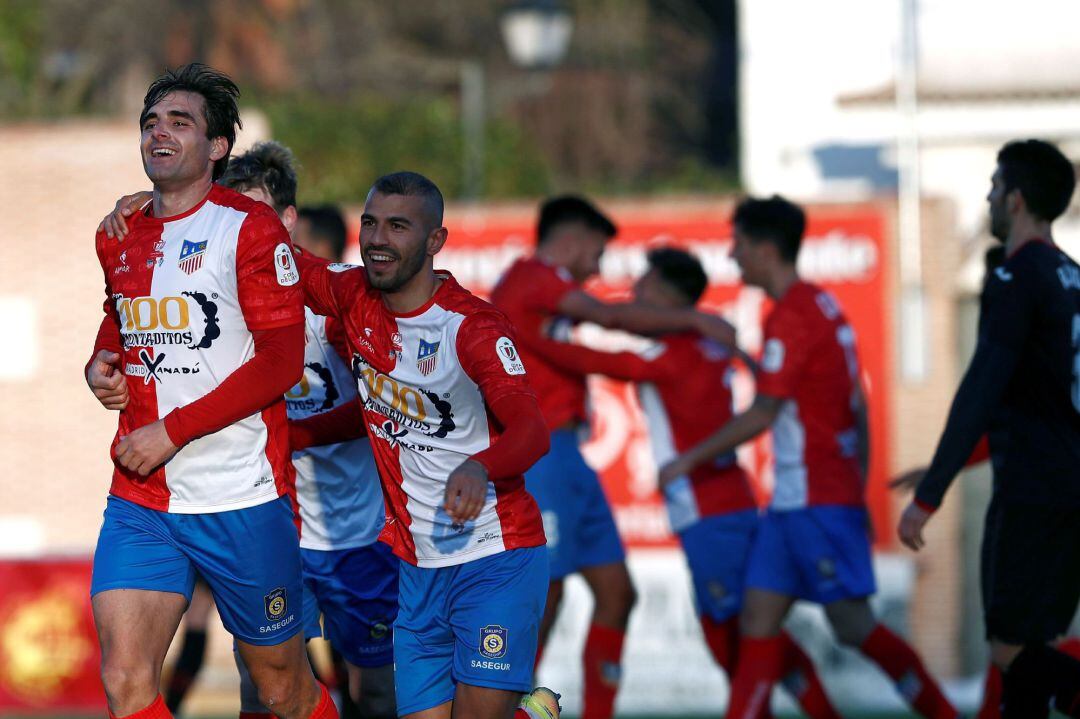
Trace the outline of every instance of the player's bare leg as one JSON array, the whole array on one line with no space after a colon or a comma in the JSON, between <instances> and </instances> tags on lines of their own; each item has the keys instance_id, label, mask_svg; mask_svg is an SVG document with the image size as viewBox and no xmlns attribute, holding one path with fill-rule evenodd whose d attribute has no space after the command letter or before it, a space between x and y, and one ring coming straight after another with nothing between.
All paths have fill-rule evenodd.
<instances>
[{"instance_id":1,"label":"player's bare leg","mask_svg":"<svg viewBox=\"0 0 1080 719\"><path fill-rule=\"evenodd\" d=\"M248 670L257 689L261 704L283 719L306 719L314 713L322 697L322 691L312 672L306 652L303 634L299 632L281 644L270 646L253 645L237 640L237 646L241 657Z\"/></svg>"},{"instance_id":2,"label":"player's bare leg","mask_svg":"<svg viewBox=\"0 0 1080 719\"><path fill-rule=\"evenodd\" d=\"M793 597L765 590L751 588L746 590L744 598L743 608L740 615L740 629L742 636L758 638L772 637L778 635L788 612L795 601Z\"/></svg>"},{"instance_id":3,"label":"player's bare leg","mask_svg":"<svg viewBox=\"0 0 1080 719\"><path fill-rule=\"evenodd\" d=\"M476 686L463 683L459 683L456 688L452 715L453 719L509 719L513 717L521 697L521 692L510 691Z\"/></svg>"},{"instance_id":4,"label":"player's bare leg","mask_svg":"<svg viewBox=\"0 0 1080 719\"><path fill-rule=\"evenodd\" d=\"M110 711L114 716L121 717L135 713L154 702L159 692L161 672L164 659L188 602L182 594L141 590L116 589L100 592L91 600L102 653L101 675Z\"/></svg>"},{"instance_id":5,"label":"player's bare leg","mask_svg":"<svg viewBox=\"0 0 1080 719\"><path fill-rule=\"evenodd\" d=\"M949 719L959 715L946 698L937 683L929 674L916 652L900 637L878 622L872 611L866 598L855 598L836 601L825 606L825 612L838 639L842 644L857 649L873 661L896 682L898 692L921 715L934 719Z\"/></svg>"},{"instance_id":6,"label":"player's bare leg","mask_svg":"<svg viewBox=\"0 0 1080 719\"><path fill-rule=\"evenodd\" d=\"M348 678L348 687L352 700L357 706L360 716L366 719L393 719L396 715L396 704L394 680L394 668L392 664L376 667L362 668L345 662Z\"/></svg>"},{"instance_id":7,"label":"player's bare leg","mask_svg":"<svg viewBox=\"0 0 1080 719\"><path fill-rule=\"evenodd\" d=\"M629 621L629 617L637 598L635 589L625 563L615 563L584 568L580 572L594 596L595 604L592 623L625 631Z\"/></svg>"},{"instance_id":8,"label":"player's bare leg","mask_svg":"<svg viewBox=\"0 0 1080 719\"><path fill-rule=\"evenodd\" d=\"M537 664L546 645L558 614L564 591L564 581L556 578L549 583L544 613L541 620L538 636L538 649Z\"/></svg>"}]
</instances>

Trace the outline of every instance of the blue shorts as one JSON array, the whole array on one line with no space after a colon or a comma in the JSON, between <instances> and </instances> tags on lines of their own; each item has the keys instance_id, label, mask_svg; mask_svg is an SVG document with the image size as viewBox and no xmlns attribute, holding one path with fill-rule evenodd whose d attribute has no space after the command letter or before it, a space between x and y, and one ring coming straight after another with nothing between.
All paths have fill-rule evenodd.
<instances>
[{"instance_id":1,"label":"blue shorts","mask_svg":"<svg viewBox=\"0 0 1080 719\"><path fill-rule=\"evenodd\" d=\"M520 692L530 691L538 642L538 633L548 587L548 569L544 546L510 550L462 564L440 568L420 568L404 562L400 564L400 607L395 630L395 681L399 717L435 707L453 700L456 683Z\"/></svg>"},{"instance_id":2,"label":"blue shorts","mask_svg":"<svg viewBox=\"0 0 1080 719\"><path fill-rule=\"evenodd\" d=\"M756 508L704 518L682 531L679 536L690 568L695 596L699 614L716 622L722 622L738 614L741 608L747 564L759 520Z\"/></svg>"},{"instance_id":3,"label":"blue shorts","mask_svg":"<svg viewBox=\"0 0 1080 719\"><path fill-rule=\"evenodd\" d=\"M302 594L300 550L289 497L244 509L202 514L173 514L147 508L114 496L109 496L94 558L91 596L112 589L138 589L182 594L190 601L197 571L208 583L224 627L239 640L254 645L278 645L302 630Z\"/></svg>"},{"instance_id":4,"label":"blue shorts","mask_svg":"<svg viewBox=\"0 0 1080 719\"><path fill-rule=\"evenodd\" d=\"M576 431L556 429L551 436L551 449L526 474L526 489L536 500L541 511L547 542L551 580L557 580L584 568L624 562L625 552L608 503L596 472L586 464L580 450Z\"/></svg>"},{"instance_id":5,"label":"blue shorts","mask_svg":"<svg viewBox=\"0 0 1080 719\"><path fill-rule=\"evenodd\" d=\"M305 633L308 638L324 636L349 664L360 667L377 667L393 664L393 626L398 610L398 560L384 543L376 542L372 545L342 550L323 550L301 549L305 598Z\"/></svg>"},{"instance_id":6,"label":"blue shorts","mask_svg":"<svg viewBox=\"0 0 1080 719\"><path fill-rule=\"evenodd\" d=\"M876 591L868 530L868 516L865 508L844 506L815 506L803 509L786 511L770 511L763 517L751 552L746 582L748 588L760 589L815 602L825 605L839 600L867 597Z\"/></svg>"}]
</instances>

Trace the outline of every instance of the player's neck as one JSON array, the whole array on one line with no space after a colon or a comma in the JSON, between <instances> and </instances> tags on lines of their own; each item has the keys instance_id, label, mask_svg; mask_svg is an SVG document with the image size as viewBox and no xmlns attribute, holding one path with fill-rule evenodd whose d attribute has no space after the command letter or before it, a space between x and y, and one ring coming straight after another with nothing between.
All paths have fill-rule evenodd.
<instances>
[{"instance_id":1,"label":"player's neck","mask_svg":"<svg viewBox=\"0 0 1080 719\"><path fill-rule=\"evenodd\" d=\"M386 291L382 293L384 303L391 312L398 315L411 313L423 306L431 299L442 283L442 279L437 276L432 268L425 268L396 290L391 292Z\"/></svg>"},{"instance_id":2,"label":"player's neck","mask_svg":"<svg viewBox=\"0 0 1080 719\"><path fill-rule=\"evenodd\" d=\"M799 279L795 266L786 264L780 266L772 273L766 286L763 288L768 296L774 300L778 300L784 296L787 292Z\"/></svg>"},{"instance_id":3,"label":"player's neck","mask_svg":"<svg viewBox=\"0 0 1080 719\"><path fill-rule=\"evenodd\" d=\"M1051 228L1051 223L1033 218L1027 215L1021 215L1016 218L1011 228L1005 244L1006 256L1011 256L1027 243L1033 241L1042 240L1052 243Z\"/></svg>"},{"instance_id":4,"label":"player's neck","mask_svg":"<svg viewBox=\"0 0 1080 719\"><path fill-rule=\"evenodd\" d=\"M206 197L210 190L212 183L209 177L205 179L176 188L155 185L152 210L154 217L161 218L172 217L183 214L194 207Z\"/></svg>"}]
</instances>

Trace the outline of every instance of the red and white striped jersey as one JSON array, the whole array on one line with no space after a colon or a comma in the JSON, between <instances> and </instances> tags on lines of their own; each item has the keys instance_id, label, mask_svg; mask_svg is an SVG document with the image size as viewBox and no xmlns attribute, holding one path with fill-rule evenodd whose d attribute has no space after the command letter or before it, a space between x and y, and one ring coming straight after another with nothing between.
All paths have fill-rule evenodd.
<instances>
[{"instance_id":1,"label":"red and white striped jersey","mask_svg":"<svg viewBox=\"0 0 1080 719\"><path fill-rule=\"evenodd\" d=\"M429 301L409 314L394 314L386 308L381 293L368 285L364 268L300 258L306 302L313 311L341 320L353 355L353 370L358 382L365 420L383 484L388 519L382 537L401 559L421 567L441 567L464 563L510 549L542 545L545 541L539 509L525 489L523 476L498 479L490 484L484 506L478 518L463 525L453 523L443 508L447 476L466 459L492 445L500 431L489 411L489 404L504 396L532 393L515 346L511 326L501 312L461 287L448 273L438 272L442 283Z\"/></svg>"},{"instance_id":2,"label":"red and white striped jersey","mask_svg":"<svg viewBox=\"0 0 1080 719\"><path fill-rule=\"evenodd\" d=\"M640 375L647 380L637 384L639 401L644 413L655 461L660 467L693 447L728 422L733 416L731 381L733 371L730 353L720 345L695 333L667 335L640 354L647 364ZM680 532L703 518L755 508L755 502L746 473L737 462L735 450L696 467L688 476L678 478L666 486L663 493L673 531Z\"/></svg>"},{"instance_id":3,"label":"red and white striped jersey","mask_svg":"<svg viewBox=\"0 0 1080 719\"><path fill-rule=\"evenodd\" d=\"M182 215L158 219L139 212L129 221L130 233L121 241L98 234L95 247L105 275L106 291L105 312L116 322L123 347L122 366L129 387L130 405L119 414L119 425L113 448L120 438L208 394L255 354L252 331L295 325L303 321L303 302L288 234L270 207L215 184L203 201ZM168 462L145 478L116 464L110 493L149 508L177 513L210 513L254 506L284 495L292 478L284 399L219 431L190 441Z\"/></svg>"},{"instance_id":4,"label":"red and white striped jersey","mask_svg":"<svg viewBox=\"0 0 1080 719\"><path fill-rule=\"evenodd\" d=\"M854 333L836 300L828 293L813 285L800 281L792 285L776 305L765 323L761 370L757 379L757 393L785 400L772 428L775 480L771 506L778 511L816 505L839 505L860 506L864 503L863 480L858 461L858 436L854 410L859 372Z\"/></svg>"},{"instance_id":5,"label":"red and white striped jersey","mask_svg":"<svg viewBox=\"0 0 1080 719\"><path fill-rule=\"evenodd\" d=\"M364 438L322 446L317 446L293 453L292 460L296 475L296 491L301 523L300 546L306 549L325 550L341 550L370 545L377 541L384 525L385 512L378 473L369 440ZM357 396L357 385L352 374L347 343L338 321L306 311L304 373L299 383L284 395L289 419L300 420L325 412L355 400Z\"/></svg>"}]
</instances>

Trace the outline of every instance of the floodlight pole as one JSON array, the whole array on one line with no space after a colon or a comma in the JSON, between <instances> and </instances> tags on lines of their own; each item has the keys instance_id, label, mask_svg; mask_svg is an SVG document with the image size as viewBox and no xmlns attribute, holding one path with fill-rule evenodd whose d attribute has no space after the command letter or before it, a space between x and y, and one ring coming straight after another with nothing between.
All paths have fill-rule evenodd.
<instances>
[{"instance_id":1,"label":"floodlight pole","mask_svg":"<svg viewBox=\"0 0 1080 719\"><path fill-rule=\"evenodd\" d=\"M484 145L486 104L485 99L486 92L485 73L482 63L476 60L465 60L460 63L459 70L463 141L463 194L468 199L477 199L482 195L484 187L484 162L485 150Z\"/></svg>"},{"instance_id":2,"label":"floodlight pole","mask_svg":"<svg viewBox=\"0 0 1080 719\"><path fill-rule=\"evenodd\" d=\"M922 381L929 372L929 349L927 345L925 296L922 269L921 190L918 115L918 0L900 0L901 32L897 58L896 105L899 129L897 141L899 269L901 283L900 332L900 364L902 378L907 381Z\"/></svg>"}]
</instances>

